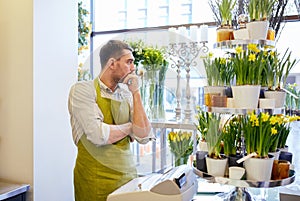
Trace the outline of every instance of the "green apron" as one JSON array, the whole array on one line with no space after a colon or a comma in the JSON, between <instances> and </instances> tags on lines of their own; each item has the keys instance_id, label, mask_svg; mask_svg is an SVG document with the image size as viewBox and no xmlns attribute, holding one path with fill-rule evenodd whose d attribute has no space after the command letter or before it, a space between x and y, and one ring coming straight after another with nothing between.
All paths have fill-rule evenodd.
<instances>
[{"instance_id":1,"label":"green apron","mask_svg":"<svg viewBox=\"0 0 300 201\"><path fill-rule=\"evenodd\" d=\"M135 164L130 148L130 139L128 136L113 144L101 146L97 146L87 140L85 133L81 138L77 145L78 151L74 173L75 201L106 201L107 196L116 189L118 188L137 176ZM121 124L129 122L130 107L126 101L118 101L101 97L100 87L97 78L94 82L97 94L97 103L104 116L104 123L111 124Z\"/></svg>"}]
</instances>

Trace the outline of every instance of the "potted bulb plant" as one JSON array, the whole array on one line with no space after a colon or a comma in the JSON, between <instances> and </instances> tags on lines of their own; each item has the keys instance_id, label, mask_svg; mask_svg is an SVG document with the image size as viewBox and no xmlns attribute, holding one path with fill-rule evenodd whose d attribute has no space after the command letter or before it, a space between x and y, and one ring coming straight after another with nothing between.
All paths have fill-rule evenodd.
<instances>
[{"instance_id":1,"label":"potted bulb plant","mask_svg":"<svg viewBox=\"0 0 300 201\"><path fill-rule=\"evenodd\" d=\"M272 155L269 155L269 151L272 143L272 139L278 135L278 131L277 131L275 126L278 121L277 115L270 115L267 113L262 112L258 114L254 112L244 116L242 120L242 129L244 134L246 150L247 154L251 154L255 153L256 156L248 159L244 162L245 167L247 174L247 179L250 180L261 181L265 181L270 180L274 158Z\"/></svg>"},{"instance_id":2,"label":"potted bulb plant","mask_svg":"<svg viewBox=\"0 0 300 201\"><path fill-rule=\"evenodd\" d=\"M216 0L213 2L212 0L208 2L220 26L217 29L217 42L219 42L227 40L234 40L233 36L232 17L232 12L236 4L236 0Z\"/></svg>"},{"instance_id":3,"label":"potted bulb plant","mask_svg":"<svg viewBox=\"0 0 300 201\"><path fill-rule=\"evenodd\" d=\"M250 39L251 39L260 40L258 39L266 40L269 27L269 23L268 19L270 16L274 5L277 0L250 0L248 6L248 11L250 19L250 22L246 24L246 26L248 30Z\"/></svg>"},{"instance_id":4,"label":"potted bulb plant","mask_svg":"<svg viewBox=\"0 0 300 201\"><path fill-rule=\"evenodd\" d=\"M207 129L206 140L208 147L208 153L206 159L207 172L209 175L218 176L224 176L226 171L227 164L228 158L221 154L221 149L222 149L221 145L222 133L223 131L222 118L220 114L212 113L208 114L209 122Z\"/></svg>"},{"instance_id":5,"label":"potted bulb plant","mask_svg":"<svg viewBox=\"0 0 300 201\"><path fill-rule=\"evenodd\" d=\"M235 101L235 108L253 109L258 107L258 102L260 93L261 83L261 76L264 68L263 63L263 58L264 52L259 49L256 44L248 44L247 49L248 50L244 50L242 46L237 46L234 54L232 59L232 63L235 75L236 85L231 87L232 89L233 98L239 101Z\"/></svg>"},{"instance_id":6,"label":"potted bulb plant","mask_svg":"<svg viewBox=\"0 0 300 201\"><path fill-rule=\"evenodd\" d=\"M243 163L239 163L239 165L236 161L244 156L242 155L241 150L241 119L240 115L232 115L225 124L223 130L223 134L222 138L224 150L224 154L228 157L228 165L229 167L234 166L238 166L243 167Z\"/></svg>"},{"instance_id":7,"label":"potted bulb plant","mask_svg":"<svg viewBox=\"0 0 300 201\"><path fill-rule=\"evenodd\" d=\"M286 93L283 89L286 83L286 80L292 68L296 65L298 61L296 59L292 59L291 57L291 53L293 53L287 49L286 50L281 58L280 54L276 51L274 52L268 61L269 62L267 67L268 69L266 73L267 75L268 90L264 91L264 94L265 98L274 99L275 99L275 106L276 108L280 108L284 107L284 105L286 97Z\"/></svg>"},{"instance_id":8,"label":"potted bulb plant","mask_svg":"<svg viewBox=\"0 0 300 201\"><path fill-rule=\"evenodd\" d=\"M214 58L212 53L209 53L208 56L203 59L203 61L206 73L207 80L207 84L204 88L205 105L208 106L226 107L226 101L227 97L225 96L225 92L226 86L230 85L233 78L233 69L231 64L231 60L225 57L216 57Z\"/></svg>"}]
</instances>

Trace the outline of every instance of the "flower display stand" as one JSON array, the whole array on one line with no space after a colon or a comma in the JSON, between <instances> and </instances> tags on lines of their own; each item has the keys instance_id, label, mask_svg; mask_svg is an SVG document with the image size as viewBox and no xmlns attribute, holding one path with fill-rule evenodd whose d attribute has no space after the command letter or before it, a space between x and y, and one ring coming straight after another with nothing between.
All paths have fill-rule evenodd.
<instances>
[{"instance_id":1,"label":"flower display stand","mask_svg":"<svg viewBox=\"0 0 300 201\"><path fill-rule=\"evenodd\" d=\"M264 180L246 179L243 178L239 180L237 179L231 179L227 176L215 176L211 175L206 172L200 170L196 167L194 167L194 172L195 174L211 183L216 183L226 185L231 185L236 187L231 191L222 195L223 200L238 201L248 201L255 200L251 194L248 190L248 188L269 188L283 186L291 184L295 181L296 173L294 170L290 169L289 172L289 177L284 179L273 180L265 179ZM228 108L222 107L206 107L207 111L218 113L237 114L245 115L249 112L254 110L253 109ZM284 114L284 108L266 109L258 108L254 111L257 113L263 112L267 112L270 114ZM255 171L262 168L255 167L254 170ZM251 161L246 161L249 162Z\"/></svg>"},{"instance_id":2,"label":"flower display stand","mask_svg":"<svg viewBox=\"0 0 300 201\"><path fill-rule=\"evenodd\" d=\"M230 177L226 173L225 176L217 176L204 171L197 168L198 164L194 168L195 174L211 183L216 183L226 185L230 185L234 186L233 190L222 195L223 200L228 200L233 201L237 200L242 201L247 201L254 200L254 198L249 191L249 188L260 188L260 189L276 187L288 185L294 182L296 173L293 169L289 169L289 174L287 178L281 179L272 180L271 177L273 162L273 157L270 164L268 168L261 168L256 165L252 170L246 169L246 162L249 164L253 158L250 158L244 162L245 173L241 179L231 179L234 177ZM260 90L256 90L255 95L249 95L249 92L243 93L247 90L243 90L242 98L238 98L238 101L235 100L232 107L220 107L208 106L204 107L207 112L225 114L246 115L249 113L257 114L262 113L267 113L270 115L281 114L285 114L285 107L276 105L275 108L266 107L262 108L258 108L259 98L260 94ZM268 40L261 40L259 37L258 39L246 40L229 40L215 43L214 48L220 49L227 52L233 52L232 50L235 48L240 47L244 50L247 49L249 44L254 44L261 48L269 48L271 49L275 47L275 42ZM270 172L269 173L263 172L269 176L265 178L259 178L255 177L252 173L256 173L260 170L264 170L269 168ZM242 106L237 105L235 102L239 102L244 104L249 97L255 97L256 99L254 105ZM241 148L240 152L244 157L246 152L245 136L243 132L241 134ZM236 92L233 92L233 99L235 99Z\"/></svg>"},{"instance_id":3,"label":"flower display stand","mask_svg":"<svg viewBox=\"0 0 300 201\"><path fill-rule=\"evenodd\" d=\"M224 177L215 177L208 174L199 170L196 168L194 168L194 173L200 177L205 179L212 183L216 183L235 186L234 190L222 196L224 200L241 201L249 201L253 200L253 196L251 194L247 189L248 188L267 188L283 186L289 185L295 181L296 174L294 170L290 170L289 177L285 179L275 180L261 181L245 180L241 180L231 179Z\"/></svg>"}]
</instances>

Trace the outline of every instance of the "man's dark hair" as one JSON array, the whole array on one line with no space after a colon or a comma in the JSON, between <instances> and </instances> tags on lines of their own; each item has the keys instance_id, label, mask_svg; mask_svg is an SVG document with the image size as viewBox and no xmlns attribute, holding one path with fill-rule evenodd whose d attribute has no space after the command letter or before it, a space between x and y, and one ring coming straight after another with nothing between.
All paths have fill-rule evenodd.
<instances>
[{"instance_id":1,"label":"man's dark hair","mask_svg":"<svg viewBox=\"0 0 300 201\"><path fill-rule=\"evenodd\" d=\"M113 58L118 59L124 54L123 50L126 49L131 51L131 52L133 51L131 47L126 43L122 41L118 40L109 40L101 49L99 54L100 58L100 62L103 70L105 66L110 58Z\"/></svg>"}]
</instances>

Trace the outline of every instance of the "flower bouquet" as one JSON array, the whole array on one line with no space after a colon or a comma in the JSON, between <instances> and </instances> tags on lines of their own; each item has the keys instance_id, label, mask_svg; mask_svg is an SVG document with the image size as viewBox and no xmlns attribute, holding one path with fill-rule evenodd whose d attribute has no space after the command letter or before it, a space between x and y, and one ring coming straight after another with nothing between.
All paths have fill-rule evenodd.
<instances>
[{"instance_id":1,"label":"flower bouquet","mask_svg":"<svg viewBox=\"0 0 300 201\"><path fill-rule=\"evenodd\" d=\"M193 148L194 142L192 136L192 132L183 131L179 130L180 131L176 132L171 131L168 135L168 141L170 148L171 151L175 158L175 166L178 166L183 164L187 164L187 162L189 157L193 152ZM197 144L198 142L198 137L196 136Z\"/></svg>"},{"instance_id":2,"label":"flower bouquet","mask_svg":"<svg viewBox=\"0 0 300 201\"><path fill-rule=\"evenodd\" d=\"M165 115L164 106L164 85L168 63L166 58L165 49L156 46L146 45L142 40L135 41L126 41L133 49L134 62L137 67L137 74L140 75L142 81L141 94L143 102L146 112L150 120L164 119Z\"/></svg>"}]
</instances>

